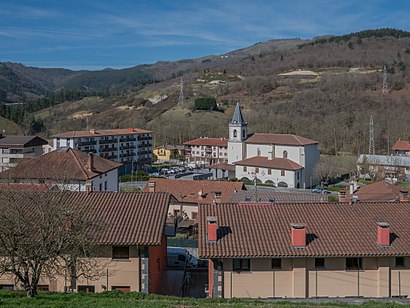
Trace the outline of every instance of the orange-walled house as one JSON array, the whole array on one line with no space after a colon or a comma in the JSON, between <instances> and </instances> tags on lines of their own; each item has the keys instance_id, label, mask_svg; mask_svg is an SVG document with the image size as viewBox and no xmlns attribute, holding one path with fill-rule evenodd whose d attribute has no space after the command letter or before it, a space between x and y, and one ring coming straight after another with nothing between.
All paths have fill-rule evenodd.
<instances>
[{"instance_id":1,"label":"orange-walled house","mask_svg":"<svg viewBox=\"0 0 410 308\"><path fill-rule=\"evenodd\" d=\"M77 289L72 291L100 292L106 290L135 291L145 293L159 293L161 278L166 266L167 240L167 235L175 235L169 233L166 224L169 204L172 199L172 195L165 193L158 193L80 192L65 192L66 203L76 209L84 210L84 214L101 223L103 229L97 239L99 257L94 258L105 267L101 269L104 274L93 280L77 279ZM40 289L58 292L66 291L70 283L69 277L57 277L49 278L43 275L40 282ZM11 275L2 275L0 279L0 289L13 289L18 290L22 288ZM23 206L30 206L26 193L20 191L16 202L21 202ZM11 192L0 192L0 199L5 198L5 194ZM51 192L29 192L30 194L41 193L46 194Z\"/></svg>"},{"instance_id":2,"label":"orange-walled house","mask_svg":"<svg viewBox=\"0 0 410 308\"><path fill-rule=\"evenodd\" d=\"M216 298L302 298L329 297L377 297L410 296L410 202L397 202L320 203L310 204L280 204L262 203L207 205L200 205L199 246L199 257L209 259L209 296Z\"/></svg>"}]
</instances>

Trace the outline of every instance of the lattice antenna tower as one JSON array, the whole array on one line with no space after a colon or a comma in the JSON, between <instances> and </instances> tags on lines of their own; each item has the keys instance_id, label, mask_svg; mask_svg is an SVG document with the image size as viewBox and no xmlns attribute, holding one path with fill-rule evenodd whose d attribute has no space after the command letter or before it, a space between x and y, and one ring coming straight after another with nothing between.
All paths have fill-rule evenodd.
<instances>
[{"instance_id":1,"label":"lattice antenna tower","mask_svg":"<svg viewBox=\"0 0 410 308\"><path fill-rule=\"evenodd\" d=\"M384 65L383 72L383 79L382 94L385 95L388 93L387 78L387 70L386 65Z\"/></svg>"},{"instance_id":2,"label":"lattice antenna tower","mask_svg":"<svg viewBox=\"0 0 410 308\"><path fill-rule=\"evenodd\" d=\"M374 155L375 153L374 136L374 127L373 116L370 116L369 133L369 155Z\"/></svg>"},{"instance_id":3,"label":"lattice antenna tower","mask_svg":"<svg viewBox=\"0 0 410 308\"><path fill-rule=\"evenodd\" d=\"M178 100L178 105L182 105L184 102L184 84L183 79L181 76L180 87L180 92Z\"/></svg>"}]
</instances>

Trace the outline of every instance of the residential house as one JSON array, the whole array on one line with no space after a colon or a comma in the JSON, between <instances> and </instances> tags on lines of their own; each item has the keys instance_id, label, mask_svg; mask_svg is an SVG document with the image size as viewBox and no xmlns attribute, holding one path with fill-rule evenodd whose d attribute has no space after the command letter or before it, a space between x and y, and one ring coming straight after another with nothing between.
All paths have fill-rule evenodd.
<instances>
[{"instance_id":1,"label":"residential house","mask_svg":"<svg viewBox=\"0 0 410 308\"><path fill-rule=\"evenodd\" d=\"M405 140L398 139L393 146L392 149L393 150L395 155L400 156L410 156L410 142Z\"/></svg>"},{"instance_id":2,"label":"residential house","mask_svg":"<svg viewBox=\"0 0 410 308\"><path fill-rule=\"evenodd\" d=\"M29 157L34 157L39 156L43 154L43 146L49 143L45 140L36 136L3 136L0 140L0 172L12 167L16 166L19 161L24 158Z\"/></svg>"},{"instance_id":3,"label":"residential house","mask_svg":"<svg viewBox=\"0 0 410 308\"><path fill-rule=\"evenodd\" d=\"M400 187L387 181L378 181L373 183L359 187L358 189L354 190L352 188L348 191L343 190L339 191L339 202L397 202L402 198L403 194L407 194L407 190Z\"/></svg>"},{"instance_id":4,"label":"residential house","mask_svg":"<svg viewBox=\"0 0 410 308\"><path fill-rule=\"evenodd\" d=\"M100 269L103 274L89 281L81 277L77 279L77 290L69 290L75 292L81 291L94 292L101 292L105 290L116 290L146 293L159 293L161 289L161 278L164 272L166 264L167 238L165 222L167 217L169 203L172 198L168 193L130 193L108 192L66 192L63 196L66 205L72 207L73 212L80 211L85 214L85 219L91 219L101 225L102 230L98 229L96 239L98 247L98 256L94 259L105 268ZM64 292L70 284L70 277L64 276L47 277L45 273L40 280L41 289L57 292ZM0 277L0 288L21 290L22 286L10 275L5 274ZM38 205L29 203L37 198L30 198L34 192L26 193L19 192L15 197L15 202L23 208ZM4 192L0 192L0 202L9 195ZM96 231L90 228L90 232Z\"/></svg>"},{"instance_id":5,"label":"residential house","mask_svg":"<svg viewBox=\"0 0 410 308\"><path fill-rule=\"evenodd\" d=\"M184 146L162 145L164 146L158 146L153 149L153 153L156 157L158 161L167 162L171 161L175 161L186 158L185 157L185 150Z\"/></svg>"},{"instance_id":6,"label":"residential house","mask_svg":"<svg viewBox=\"0 0 410 308\"><path fill-rule=\"evenodd\" d=\"M234 170L234 176L239 179L268 183L278 186L294 188L305 188L314 186L318 183L318 179L315 175L314 170L320 159L320 154L318 148L318 142L304 137L290 134L277 134L259 133L249 134L248 129L239 104L237 104L232 118L228 126L229 134L227 164L216 166L211 166L214 170L214 176L218 178L221 176L231 178Z\"/></svg>"},{"instance_id":7,"label":"residential house","mask_svg":"<svg viewBox=\"0 0 410 308\"><path fill-rule=\"evenodd\" d=\"M63 133L52 136L54 149L58 149L62 147L69 147L84 152L91 152L98 156L117 162L122 163L126 166L125 171L131 172L131 168L143 168L151 165L152 157L152 146L153 132L151 131L135 128L130 128L126 129L119 129L99 130L93 129L85 131L75 131Z\"/></svg>"},{"instance_id":8,"label":"residential house","mask_svg":"<svg viewBox=\"0 0 410 308\"><path fill-rule=\"evenodd\" d=\"M207 166L219 163L222 163L227 161L228 152L227 149L228 140L224 138L209 138L205 137L189 141L184 143L185 147L185 156L188 163L194 164L198 166Z\"/></svg>"},{"instance_id":9,"label":"residential house","mask_svg":"<svg viewBox=\"0 0 410 308\"><path fill-rule=\"evenodd\" d=\"M85 153L69 148L61 148L42 156L24 159L16 166L0 173L0 182L7 183L38 184L57 185L60 189L74 191L119 191L118 180L118 169L122 164L100 157L96 156L92 153Z\"/></svg>"},{"instance_id":10,"label":"residential house","mask_svg":"<svg viewBox=\"0 0 410 308\"><path fill-rule=\"evenodd\" d=\"M357 168L359 173L361 177L369 177L371 174L376 175L380 178L384 179L388 179L393 182L396 182L397 180L404 181L410 181L410 157L404 156L382 155L371 155L361 154L357 161Z\"/></svg>"},{"instance_id":11,"label":"residential house","mask_svg":"<svg viewBox=\"0 0 410 308\"><path fill-rule=\"evenodd\" d=\"M182 216L188 219L197 220L198 204L215 203L217 204L230 202L234 194L238 191L246 189L244 184L241 182L215 181L199 180L181 180L158 178L151 178L145 186L144 185L143 191L148 192L166 192L172 194L174 197L176 202L170 204L169 213L173 216Z\"/></svg>"},{"instance_id":12,"label":"residential house","mask_svg":"<svg viewBox=\"0 0 410 308\"><path fill-rule=\"evenodd\" d=\"M285 204L258 203L254 204L208 204L199 206L199 257L209 259L209 296L227 298L287 298L348 297L388 297L399 296L406 297L410 295L410 215L408 209L410 205L407 198L407 202L382 202L374 203L360 202L353 205L346 203Z\"/></svg>"}]
</instances>

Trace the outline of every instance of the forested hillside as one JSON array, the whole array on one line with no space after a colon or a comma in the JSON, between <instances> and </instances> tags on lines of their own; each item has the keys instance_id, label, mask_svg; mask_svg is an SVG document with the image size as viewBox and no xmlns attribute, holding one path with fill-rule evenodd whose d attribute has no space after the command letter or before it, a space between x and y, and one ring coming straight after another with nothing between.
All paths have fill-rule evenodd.
<instances>
[{"instance_id":1,"label":"forested hillside","mask_svg":"<svg viewBox=\"0 0 410 308\"><path fill-rule=\"evenodd\" d=\"M388 153L396 138L410 139L410 125L407 120L410 116L409 68L410 62L410 33L393 29L363 31L340 36L328 36L309 41L295 39L268 41L222 55L174 62L162 62L121 70L106 70L98 72L70 72L54 70L49 82L45 82L47 73L43 70L42 79L30 77L34 82L21 83L25 88L20 88L20 92L37 91L38 97L24 106L24 117L34 116L34 125L40 122L45 135L67 130L82 129L88 127L100 128L133 126L153 129L156 133L156 143L180 143L199 136L227 137L226 127L236 102L240 101L251 131L262 132L294 133L318 140L323 153L333 154L341 152L362 153L368 151L369 117L373 116L375 125L376 149L377 153ZM196 110L195 99L212 98L216 100L218 111ZM383 68L385 64L387 69L388 94L382 96ZM178 104L180 77L184 79L184 103ZM16 81L19 75L7 64L8 79ZM4 74L0 74L0 89L5 91L3 85ZM7 97L11 97L14 93L12 88L8 87ZM33 127L33 121L20 121L23 126L30 122Z\"/></svg>"}]
</instances>

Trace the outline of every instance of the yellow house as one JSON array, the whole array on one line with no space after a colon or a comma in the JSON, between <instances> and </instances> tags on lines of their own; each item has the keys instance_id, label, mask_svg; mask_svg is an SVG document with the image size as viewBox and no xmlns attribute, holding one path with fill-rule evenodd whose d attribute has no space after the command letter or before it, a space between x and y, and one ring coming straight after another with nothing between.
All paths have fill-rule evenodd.
<instances>
[{"instance_id":1,"label":"yellow house","mask_svg":"<svg viewBox=\"0 0 410 308\"><path fill-rule=\"evenodd\" d=\"M184 158L185 154L184 147L182 146L162 145L164 146L159 146L155 148L154 148L153 152L159 161L164 161L177 160L181 158Z\"/></svg>"},{"instance_id":2,"label":"yellow house","mask_svg":"<svg viewBox=\"0 0 410 308\"><path fill-rule=\"evenodd\" d=\"M249 203L235 204L215 204L201 205L199 213L199 257L209 259L209 297L235 298L278 298L353 297L375 297L410 296L410 233L409 201L404 202L342 203L290 204Z\"/></svg>"}]
</instances>

